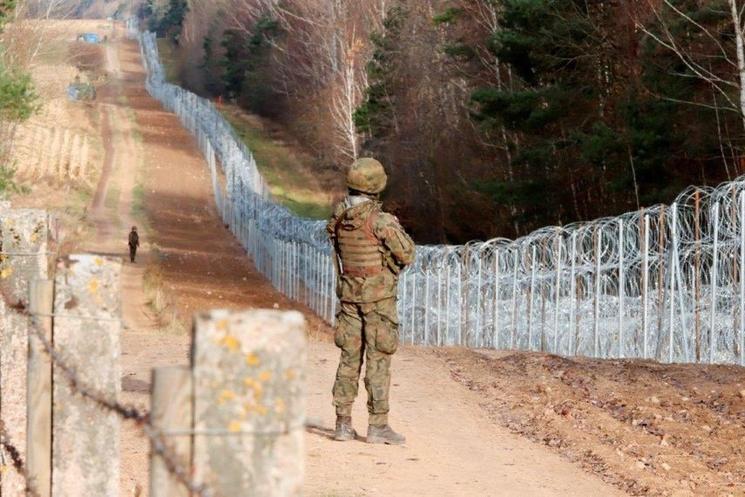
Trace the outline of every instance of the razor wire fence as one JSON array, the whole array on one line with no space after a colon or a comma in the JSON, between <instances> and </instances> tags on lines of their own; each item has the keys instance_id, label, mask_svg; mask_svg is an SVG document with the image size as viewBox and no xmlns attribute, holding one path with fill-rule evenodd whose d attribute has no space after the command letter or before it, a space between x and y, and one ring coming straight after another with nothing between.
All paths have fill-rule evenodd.
<instances>
[{"instance_id":1,"label":"razor wire fence","mask_svg":"<svg viewBox=\"0 0 745 497\"><path fill-rule=\"evenodd\" d=\"M418 246L416 263L403 273L399 284L399 307L402 341L414 344L515 349L604 358L641 358L669 362L745 363L745 177L713 188L691 188L680 194L672 205L659 205L618 216L559 227L546 227L516 240L499 239L456 246L438 245ZM147 90L167 109L177 114L186 128L195 135L209 165L216 202L223 219L254 260L257 267L284 294L307 305L332 324L337 306L333 254L322 222L303 219L273 201L251 153L213 103L166 81L154 33L137 33L147 71Z\"/></svg>"}]
</instances>

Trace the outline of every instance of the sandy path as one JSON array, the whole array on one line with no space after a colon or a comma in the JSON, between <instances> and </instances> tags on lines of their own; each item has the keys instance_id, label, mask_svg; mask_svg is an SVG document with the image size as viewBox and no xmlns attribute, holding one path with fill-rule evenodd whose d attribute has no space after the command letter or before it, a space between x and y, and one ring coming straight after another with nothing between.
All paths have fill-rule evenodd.
<instances>
[{"instance_id":1,"label":"sandy path","mask_svg":"<svg viewBox=\"0 0 745 497\"><path fill-rule=\"evenodd\" d=\"M312 497L355 497L360 496L443 497L491 496L498 497L601 496L620 496L625 494L584 473L558 456L489 422L480 406L480 399L452 380L445 365L429 351L406 347L394 357L391 424L407 436L407 445L403 447L370 446L361 442L340 444L322 436L307 436L308 457L307 496ZM309 371L309 416L321 418L329 429L334 421L330 407L329 381L333 378L338 354L332 343L311 343ZM365 434L366 412L363 398L355 404L354 423L358 433Z\"/></svg>"},{"instance_id":2,"label":"sandy path","mask_svg":"<svg viewBox=\"0 0 745 497\"><path fill-rule=\"evenodd\" d=\"M143 164L143 148L135 137L136 124L130 108L126 104L125 87L140 80L131 80L123 73L119 58L120 45L113 39L106 47L106 68L111 76L111 82L99 92L99 105L102 112L102 132L105 153L103 170L91 204L90 215L96 229L95 237L85 245L84 250L120 257L124 263L122 274L122 310L126 329L122 337L123 361L122 398L124 402L147 408L150 384L147 375L150 368L174 363L173 353L184 348L179 362L183 362L187 345L183 337L169 337L156 335L156 325L143 291L143 278L146 267L151 258L146 243L138 255L138 264L129 264L127 250L127 237L130 227L137 224L132 212L134 192ZM146 488L147 478L143 474L147 459L147 442L138 428L126 422L122 428L122 450L124 454L121 470L122 496L136 495L136 488ZM138 379L138 371L146 376ZM152 346L148 340L157 344Z\"/></svg>"},{"instance_id":3,"label":"sandy path","mask_svg":"<svg viewBox=\"0 0 745 497\"><path fill-rule=\"evenodd\" d=\"M145 209L153 238L143 242L157 244L167 289L177 295L179 312L183 315L205 308L279 307L300 309L308 316L311 337L308 379L310 419L317 420L322 429L311 430L307 436L307 471L306 496L317 497L396 496L609 496L624 495L543 448L508 433L486 419L476 395L452 380L442 360L428 351L405 348L395 359L392 424L406 434L410 443L404 447L372 447L361 442L334 443L326 436L333 422L330 389L338 353L325 334L329 330L307 311L277 294L253 268L240 247L216 218L205 165L192 138L181 128L175 116L166 113L144 93L138 50L135 43L120 41L108 50L108 62L116 79L103 97L110 124L110 176L105 174L93 215L99 231L91 250L125 256L127 227L132 221L131 210L138 167L144 167ZM123 339L124 400L147 406L151 367L186 363L189 336L159 332L150 318L142 289L143 264L125 264L122 291L126 329ZM147 443L135 429L126 426L123 432L122 496L133 495L135 487L147 488ZM358 430L365 430L364 399L357 402L355 423Z\"/></svg>"}]
</instances>

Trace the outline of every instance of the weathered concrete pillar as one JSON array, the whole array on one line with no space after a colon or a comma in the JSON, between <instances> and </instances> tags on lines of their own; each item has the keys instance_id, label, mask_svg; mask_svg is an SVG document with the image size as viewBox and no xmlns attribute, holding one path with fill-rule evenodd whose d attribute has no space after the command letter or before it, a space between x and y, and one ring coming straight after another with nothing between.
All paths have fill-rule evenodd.
<instances>
[{"instance_id":1,"label":"weathered concrete pillar","mask_svg":"<svg viewBox=\"0 0 745 497\"><path fill-rule=\"evenodd\" d=\"M0 209L0 291L3 295L0 299L0 417L13 443L20 452L22 457L26 459L27 379L29 335L28 331L29 319L11 307L27 308L29 304L29 285L31 281L48 278L47 242L48 232L48 215L45 211L23 209L13 210L4 205ZM16 472L10 471L2 474L0 493L3 497L24 496L25 482Z\"/></svg>"},{"instance_id":2,"label":"weathered concrete pillar","mask_svg":"<svg viewBox=\"0 0 745 497\"><path fill-rule=\"evenodd\" d=\"M163 434L167 444L182 464L191 464L192 394L192 375L191 368L185 366L181 367L166 367L153 370L150 420L154 427ZM149 497L189 497L189 491L168 469L160 454L151 449Z\"/></svg>"},{"instance_id":3,"label":"weathered concrete pillar","mask_svg":"<svg viewBox=\"0 0 745 497\"><path fill-rule=\"evenodd\" d=\"M306 355L305 321L298 312L258 311L237 312L215 311L198 315L195 322L193 344L194 460L196 481L205 483L220 497L292 497L301 495L303 476L305 400L304 374Z\"/></svg>"},{"instance_id":4,"label":"weathered concrete pillar","mask_svg":"<svg viewBox=\"0 0 745 497\"><path fill-rule=\"evenodd\" d=\"M56 348L75 371L80 384L102 394L109 400L117 400L121 387L120 342L121 324L120 284L121 262L117 259L86 255L76 255L59 261L56 275L54 336ZM101 408L98 404L80 395L71 388L67 375L59 367L54 367L53 454L52 496L57 497L119 497L120 420L117 415Z\"/></svg>"},{"instance_id":5,"label":"weathered concrete pillar","mask_svg":"<svg viewBox=\"0 0 745 497\"><path fill-rule=\"evenodd\" d=\"M44 343L53 344L52 329L52 319L54 300L54 282L50 280L37 280L31 283L30 294L31 327L44 336L44 342L33 332L29 332L27 390L27 450L26 465L28 473L33 480L33 487L39 497L51 497L52 423L52 362Z\"/></svg>"}]
</instances>

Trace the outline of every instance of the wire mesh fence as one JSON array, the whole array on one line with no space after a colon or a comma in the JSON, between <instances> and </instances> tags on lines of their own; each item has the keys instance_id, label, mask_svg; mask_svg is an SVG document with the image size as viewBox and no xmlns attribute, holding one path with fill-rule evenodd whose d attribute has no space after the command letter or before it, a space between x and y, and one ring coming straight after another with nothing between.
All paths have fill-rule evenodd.
<instances>
[{"instance_id":1,"label":"wire mesh fence","mask_svg":"<svg viewBox=\"0 0 745 497\"><path fill-rule=\"evenodd\" d=\"M615 217L557 227L548 227L516 240L497 239L456 246L418 246L416 263L402 274L398 292L402 339L407 343L440 346L457 345L503 349L516 349L605 358L642 358L668 362L745 363L745 177L714 188L692 188L682 193L671 206L660 205ZM210 167L215 199L223 219L253 258L257 267L283 293L306 304L331 324L337 307L333 254L322 222L299 218L273 201L252 155L213 103L166 81L154 33L138 33L147 73L147 90L179 118L196 137Z\"/></svg>"}]
</instances>

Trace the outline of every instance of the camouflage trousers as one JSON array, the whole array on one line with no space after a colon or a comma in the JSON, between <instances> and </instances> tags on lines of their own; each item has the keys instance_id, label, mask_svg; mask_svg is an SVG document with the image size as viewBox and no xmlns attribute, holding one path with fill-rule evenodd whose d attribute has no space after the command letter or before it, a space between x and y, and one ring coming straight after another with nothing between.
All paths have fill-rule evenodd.
<instances>
[{"instance_id":1,"label":"camouflage trousers","mask_svg":"<svg viewBox=\"0 0 745 497\"><path fill-rule=\"evenodd\" d=\"M390 372L391 358L398 348L398 325L396 299L393 298L374 303L364 304L342 303L341 309L337 316L335 343L342 351L333 391L333 397L337 416L351 416L352 406L357 395L363 359L363 353L366 368L364 381L368 395L369 424L378 426L387 424L389 408Z\"/></svg>"}]
</instances>

